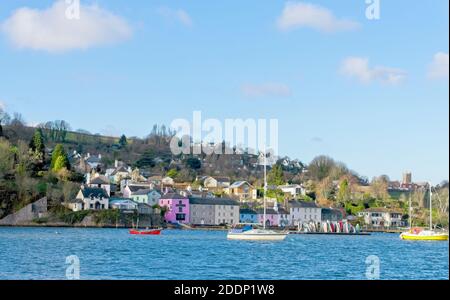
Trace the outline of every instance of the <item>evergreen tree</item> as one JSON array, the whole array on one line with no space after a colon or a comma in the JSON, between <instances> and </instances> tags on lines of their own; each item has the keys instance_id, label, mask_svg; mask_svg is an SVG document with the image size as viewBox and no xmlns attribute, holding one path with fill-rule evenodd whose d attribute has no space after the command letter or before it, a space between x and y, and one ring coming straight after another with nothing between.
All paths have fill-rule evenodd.
<instances>
[{"instance_id":1,"label":"evergreen tree","mask_svg":"<svg viewBox=\"0 0 450 300\"><path fill-rule=\"evenodd\" d=\"M281 165L277 165L274 165L272 169L270 171L267 176L268 178L267 180L269 185L280 185L284 184L284 180L283 171Z\"/></svg>"},{"instance_id":2,"label":"evergreen tree","mask_svg":"<svg viewBox=\"0 0 450 300\"><path fill-rule=\"evenodd\" d=\"M51 164L50 168L54 171L58 171L63 168L65 167L66 169L70 170L70 165L67 154L64 148L61 144L57 144L52 154Z\"/></svg>"},{"instance_id":3,"label":"evergreen tree","mask_svg":"<svg viewBox=\"0 0 450 300\"><path fill-rule=\"evenodd\" d=\"M35 130L33 137L30 142L29 146L34 153L40 155L40 159L42 160L44 159L45 151L44 138L42 132L40 128L39 128Z\"/></svg>"},{"instance_id":4,"label":"evergreen tree","mask_svg":"<svg viewBox=\"0 0 450 300\"><path fill-rule=\"evenodd\" d=\"M127 139L125 135L123 135L120 137L119 144L121 147L124 147L128 144Z\"/></svg>"},{"instance_id":5,"label":"evergreen tree","mask_svg":"<svg viewBox=\"0 0 450 300\"><path fill-rule=\"evenodd\" d=\"M64 168L69 169L69 163L68 159L66 155L60 155L56 160L55 164L53 168L53 171L57 172L63 169Z\"/></svg>"}]
</instances>

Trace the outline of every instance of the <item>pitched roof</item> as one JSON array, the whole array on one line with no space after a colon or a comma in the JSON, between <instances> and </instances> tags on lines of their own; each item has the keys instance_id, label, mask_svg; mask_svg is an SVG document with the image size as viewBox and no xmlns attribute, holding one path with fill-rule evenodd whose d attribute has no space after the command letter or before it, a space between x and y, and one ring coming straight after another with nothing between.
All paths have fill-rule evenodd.
<instances>
[{"instance_id":1,"label":"pitched roof","mask_svg":"<svg viewBox=\"0 0 450 300\"><path fill-rule=\"evenodd\" d=\"M137 191L132 194L134 195L147 195L153 190L149 189L141 189L137 190Z\"/></svg>"},{"instance_id":2,"label":"pitched roof","mask_svg":"<svg viewBox=\"0 0 450 300\"><path fill-rule=\"evenodd\" d=\"M127 173L129 173L128 169L123 166L121 166L117 168L111 173L111 175L115 175L120 172Z\"/></svg>"},{"instance_id":3,"label":"pitched roof","mask_svg":"<svg viewBox=\"0 0 450 300\"><path fill-rule=\"evenodd\" d=\"M104 176L98 176L90 180L90 184L109 184L109 180Z\"/></svg>"},{"instance_id":4,"label":"pitched roof","mask_svg":"<svg viewBox=\"0 0 450 300\"><path fill-rule=\"evenodd\" d=\"M245 208L244 209L240 209L240 214L255 214L256 216L257 212L251 209Z\"/></svg>"},{"instance_id":5,"label":"pitched roof","mask_svg":"<svg viewBox=\"0 0 450 300\"><path fill-rule=\"evenodd\" d=\"M212 177L217 181L222 183L226 182L230 182L230 178L228 177Z\"/></svg>"},{"instance_id":6,"label":"pitched roof","mask_svg":"<svg viewBox=\"0 0 450 300\"><path fill-rule=\"evenodd\" d=\"M189 197L189 200L190 204L203 205L222 205L239 206L239 203L231 199L227 198L203 198Z\"/></svg>"},{"instance_id":7,"label":"pitched roof","mask_svg":"<svg viewBox=\"0 0 450 300\"><path fill-rule=\"evenodd\" d=\"M301 185L297 184L292 184L288 185L282 185L278 186L279 189L286 188L301 188Z\"/></svg>"},{"instance_id":8,"label":"pitched roof","mask_svg":"<svg viewBox=\"0 0 450 300\"><path fill-rule=\"evenodd\" d=\"M181 195L177 193L168 193L164 195L160 198L163 199L188 199L188 198Z\"/></svg>"},{"instance_id":9,"label":"pitched roof","mask_svg":"<svg viewBox=\"0 0 450 300\"><path fill-rule=\"evenodd\" d=\"M137 203L130 199L126 198L111 198L109 201L110 204L121 204L126 203L137 204Z\"/></svg>"},{"instance_id":10,"label":"pitched roof","mask_svg":"<svg viewBox=\"0 0 450 300\"><path fill-rule=\"evenodd\" d=\"M135 193L142 190L149 190L149 185L127 185L127 186L130 190L131 192Z\"/></svg>"},{"instance_id":11,"label":"pitched roof","mask_svg":"<svg viewBox=\"0 0 450 300\"><path fill-rule=\"evenodd\" d=\"M109 198L106 191L104 189L100 188L83 187L85 188L81 189L83 197L88 198L92 197L97 198Z\"/></svg>"},{"instance_id":12,"label":"pitched roof","mask_svg":"<svg viewBox=\"0 0 450 300\"><path fill-rule=\"evenodd\" d=\"M320 208L315 202L297 201L289 201L289 205L292 207L309 208Z\"/></svg>"},{"instance_id":13,"label":"pitched roof","mask_svg":"<svg viewBox=\"0 0 450 300\"><path fill-rule=\"evenodd\" d=\"M230 185L230 188L236 188L241 186L245 184L249 184L247 185L252 186L246 181L237 181Z\"/></svg>"},{"instance_id":14,"label":"pitched roof","mask_svg":"<svg viewBox=\"0 0 450 300\"><path fill-rule=\"evenodd\" d=\"M85 162L92 163L99 163L101 162L101 158L100 158L97 156L91 156L85 160L87 161Z\"/></svg>"}]
</instances>

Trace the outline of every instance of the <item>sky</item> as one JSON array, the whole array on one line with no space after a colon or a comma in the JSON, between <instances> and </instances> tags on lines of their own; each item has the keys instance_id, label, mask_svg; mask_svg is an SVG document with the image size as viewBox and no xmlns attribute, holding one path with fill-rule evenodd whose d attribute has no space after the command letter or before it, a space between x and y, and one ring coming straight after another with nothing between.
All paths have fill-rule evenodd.
<instances>
[{"instance_id":1,"label":"sky","mask_svg":"<svg viewBox=\"0 0 450 300\"><path fill-rule=\"evenodd\" d=\"M332 1L259 1L255 0L199 1L190 0L158 1L82 0L78 11L76 0L63 1L47 0L13 0L0 2L0 105L9 112L20 112L29 125L59 118L68 121L73 128L110 135L146 136L155 123L170 125L173 120L180 118L192 120L194 111L201 111L203 119L279 119L278 152L307 163L320 154L328 155L368 178L386 173L392 180L399 179L404 171L411 171L415 180L437 183L448 178L449 170L449 39L448 0L421 1L401 0L392 1L380 0L369 4L364 0Z\"/></svg>"}]
</instances>

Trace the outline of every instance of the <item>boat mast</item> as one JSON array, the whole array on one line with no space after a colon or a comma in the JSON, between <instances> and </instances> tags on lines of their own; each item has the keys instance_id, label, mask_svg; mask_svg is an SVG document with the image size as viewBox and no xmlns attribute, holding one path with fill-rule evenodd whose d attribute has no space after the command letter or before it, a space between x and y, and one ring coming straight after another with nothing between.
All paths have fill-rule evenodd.
<instances>
[{"instance_id":1,"label":"boat mast","mask_svg":"<svg viewBox=\"0 0 450 300\"><path fill-rule=\"evenodd\" d=\"M430 222L430 230L433 230L432 221L432 191L431 182L429 182L429 203L430 201L429 205L430 215L429 214Z\"/></svg>"},{"instance_id":2,"label":"boat mast","mask_svg":"<svg viewBox=\"0 0 450 300\"><path fill-rule=\"evenodd\" d=\"M409 200L409 229L413 228L412 227L412 204L411 193L410 191Z\"/></svg>"},{"instance_id":3,"label":"boat mast","mask_svg":"<svg viewBox=\"0 0 450 300\"><path fill-rule=\"evenodd\" d=\"M266 165L266 149L264 144L264 150L263 148L264 154L264 190L263 201L264 205L263 222L263 227L265 230L266 226L266 201L267 183Z\"/></svg>"}]
</instances>

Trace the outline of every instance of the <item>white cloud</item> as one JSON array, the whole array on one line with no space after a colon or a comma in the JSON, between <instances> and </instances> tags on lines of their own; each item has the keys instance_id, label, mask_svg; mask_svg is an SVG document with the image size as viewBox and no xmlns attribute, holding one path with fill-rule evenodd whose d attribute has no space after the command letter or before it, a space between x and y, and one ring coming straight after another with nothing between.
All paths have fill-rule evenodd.
<instances>
[{"instance_id":1,"label":"white cloud","mask_svg":"<svg viewBox=\"0 0 450 300\"><path fill-rule=\"evenodd\" d=\"M68 18L66 14L70 7L62 0L58 0L50 7L42 10L25 7L17 9L11 16L0 25L0 29L7 37L13 45L19 48L28 48L36 50L42 50L50 52L59 52L77 49L86 49L92 47L119 42L128 39L132 34L132 30L125 20L95 5L86 6L80 4L79 18Z\"/></svg>"},{"instance_id":2,"label":"white cloud","mask_svg":"<svg viewBox=\"0 0 450 300\"><path fill-rule=\"evenodd\" d=\"M429 65L428 70L428 75L427 73L428 78L433 79L440 79L444 78L444 79L449 77L449 54L447 53L439 52L434 55L432 63Z\"/></svg>"},{"instance_id":3,"label":"white cloud","mask_svg":"<svg viewBox=\"0 0 450 300\"><path fill-rule=\"evenodd\" d=\"M369 65L369 61L367 58L355 57L349 57L342 62L340 71L342 74L352 78L355 78L364 83L369 83L374 81L378 81L391 84L397 84L401 82L406 78L407 74L406 72L400 69L382 66L376 66L371 68Z\"/></svg>"},{"instance_id":4,"label":"white cloud","mask_svg":"<svg viewBox=\"0 0 450 300\"><path fill-rule=\"evenodd\" d=\"M287 2L280 17L277 19L277 26L279 29L284 31L292 29L305 27L306 28L310 28L324 32L331 32L351 30L357 29L359 27L359 23L344 19L339 19L328 9L320 6L301 2Z\"/></svg>"},{"instance_id":5,"label":"white cloud","mask_svg":"<svg viewBox=\"0 0 450 300\"><path fill-rule=\"evenodd\" d=\"M6 110L6 105L4 101L0 100L0 109L2 110Z\"/></svg>"},{"instance_id":6,"label":"white cloud","mask_svg":"<svg viewBox=\"0 0 450 300\"><path fill-rule=\"evenodd\" d=\"M174 10L167 7L161 7L158 9L158 13L165 18L169 20L174 20L180 23L185 26L189 27L193 27L193 22L191 18L187 12L181 9Z\"/></svg>"},{"instance_id":7,"label":"white cloud","mask_svg":"<svg viewBox=\"0 0 450 300\"><path fill-rule=\"evenodd\" d=\"M280 97L289 97L292 93L290 89L287 85L280 83L264 83L262 84L245 84L241 86L241 90L244 95L250 97L269 97L273 96Z\"/></svg>"}]
</instances>

